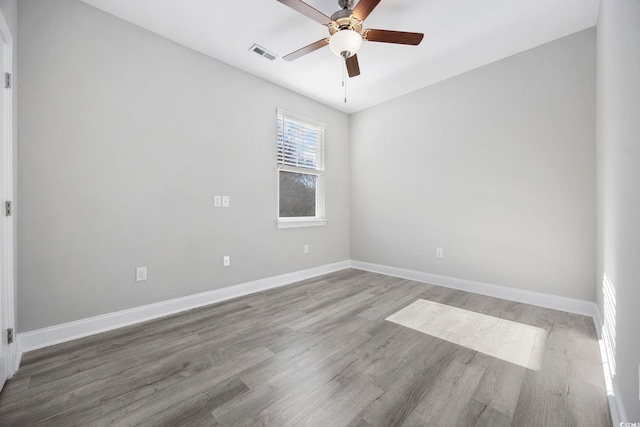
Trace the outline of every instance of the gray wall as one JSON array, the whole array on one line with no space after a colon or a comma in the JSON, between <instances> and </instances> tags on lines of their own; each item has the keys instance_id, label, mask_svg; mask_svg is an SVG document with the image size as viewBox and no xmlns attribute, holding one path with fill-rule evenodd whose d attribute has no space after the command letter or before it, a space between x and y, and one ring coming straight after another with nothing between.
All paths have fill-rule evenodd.
<instances>
[{"instance_id":1,"label":"gray wall","mask_svg":"<svg viewBox=\"0 0 640 427\"><path fill-rule=\"evenodd\" d=\"M606 274L615 290L615 332L616 340L615 357L616 377L628 417L627 422L640 422L639 382L640 362L640 133L640 2L636 0L602 0L598 27L598 60L597 65L598 81L597 136L598 158L598 274L599 281L598 302L604 314L612 308L604 309L602 293L602 280Z\"/></svg>"},{"instance_id":2,"label":"gray wall","mask_svg":"<svg viewBox=\"0 0 640 427\"><path fill-rule=\"evenodd\" d=\"M349 259L348 116L180 46L74 0L24 0L19 2L20 140L19 175L19 245L18 331L22 332L133 307ZM276 230L276 191L275 120L277 106L326 123L326 212L330 221L327 227ZM213 208L213 194L230 195L231 209ZM134 282L135 266L148 266L148 282ZM232 267L222 269L222 255L230 255ZM310 254L303 255L303 244L310 244Z\"/></svg>"},{"instance_id":3,"label":"gray wall","mask_svg":"<svg viewBox=\"0 0 640 427\"><path fill-rule=\"evenodd\" d=\"M351 116L351 258L357 260L557 295L595 301L595 29L589 29L469 72ZM436 247L444 248L444 258L435 258Z\"/></svg>"}]
</instances>

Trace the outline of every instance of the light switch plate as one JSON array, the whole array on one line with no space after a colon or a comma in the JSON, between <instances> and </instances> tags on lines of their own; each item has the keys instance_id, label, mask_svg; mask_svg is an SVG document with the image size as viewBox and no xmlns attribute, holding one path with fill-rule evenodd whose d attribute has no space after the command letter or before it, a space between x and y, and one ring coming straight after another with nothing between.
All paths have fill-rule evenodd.
<instances>
[{"instance_id":1,"label":"light switch plate","mask_svg":"<svg viewBox=\"0 0 640 427\"><path fill-rule=\"evenodd\" d=\"M218 195L215 195L214 198L214 207L218 207L216 208L222 207L222 196Z\"/></svg>"}]
</instances>

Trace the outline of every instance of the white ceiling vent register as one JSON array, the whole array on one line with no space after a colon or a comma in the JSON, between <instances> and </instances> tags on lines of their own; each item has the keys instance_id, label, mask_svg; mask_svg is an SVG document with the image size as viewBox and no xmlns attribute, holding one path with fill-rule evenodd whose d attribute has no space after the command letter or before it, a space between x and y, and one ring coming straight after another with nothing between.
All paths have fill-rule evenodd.
<instances>
[{"instance_id":1,"label":"white ceiling vent register","mask_svg":"<svg viewBox=\"0 0 640 427\"><path fill-rule=\"evenodd\" d=\"M277 57L276 55L266 49L262 47L257 44L254 44L249 50L254 52L272 61L276 59Z\"/></svg>"}]
</instances>

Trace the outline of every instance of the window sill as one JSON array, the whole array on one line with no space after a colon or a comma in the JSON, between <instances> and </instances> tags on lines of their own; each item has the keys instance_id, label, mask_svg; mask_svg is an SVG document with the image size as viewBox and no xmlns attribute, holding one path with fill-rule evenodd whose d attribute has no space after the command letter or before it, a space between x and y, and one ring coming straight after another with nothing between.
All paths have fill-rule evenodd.
<instances>
[{"instance_id":1,"label":"window sill","mask_svg":"<svg viewBox=\"0 0 640 427\"><path fill-rule=\"evenodd\" d=\"M328 220L326 219L313 218L307 219L277 219L277 229L295 228L310 227L325 226Z\"/></svg>"}]
</instances>

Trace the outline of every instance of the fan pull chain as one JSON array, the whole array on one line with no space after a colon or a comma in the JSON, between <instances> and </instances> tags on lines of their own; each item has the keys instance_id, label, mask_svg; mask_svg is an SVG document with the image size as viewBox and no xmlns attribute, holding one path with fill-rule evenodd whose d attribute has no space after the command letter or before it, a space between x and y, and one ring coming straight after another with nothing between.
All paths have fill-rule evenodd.
<instances>
[{"instance_id":1,"label":"fan pull chain","mask_svg":"<svg viewBox=\"0 0 640 427\"><path fill-rule=\"evenodd\" d=\"M346 64L347 56L344 52L343 54L342 69L342 85L344 89L344 103L347 103L347 84L346 86L347 78L347 73Z\"/></svg>"},{"instance_id":2,"label":"fan pull chain","mask_svg":"<svg viewBox=\"0 0 640 427\"><path fill-rule=\"evenodd\" d=\"M343 68L345 68L343 80L344 92L344 103L347 103L347 85L346 70L346 66Z\"/></svg>"}]
</instances>

